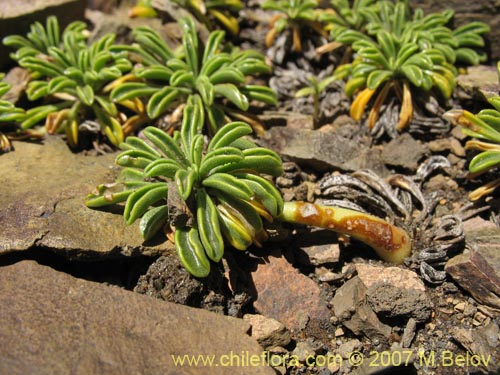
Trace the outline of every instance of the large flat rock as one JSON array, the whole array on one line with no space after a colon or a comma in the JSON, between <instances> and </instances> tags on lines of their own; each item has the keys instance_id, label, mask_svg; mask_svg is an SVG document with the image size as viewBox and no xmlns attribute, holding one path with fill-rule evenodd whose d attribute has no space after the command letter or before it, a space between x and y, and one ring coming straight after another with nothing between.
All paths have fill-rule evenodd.
<instances>
[{"instance_id":1,"label":"large flat rock","mask_svg":"<svg viewBox=\"0 0 500 375\"><path fill-rule=\"evenodd\" d=\"M359 141L347 138L335 132L324 132L307 129L298 129L286 126L287 127L273 127L267 130L263 140L264 146L271 148L283 156L292 160L303 166L307 166L315 169L319 171L328 171L334 169L338 169L349 172L361 169L372 169L378 174L383 176L388 172L382 160L379 149L372 148L365 152L360 152L360 145Z\"/></svg>"},{"instance_id":2,"label":"large flat rock","mask_svg":"<svg viewBox=\"0 0 500 375\"><path fill-rule=\"evenodd\" d=\"M0 269L0 328L0 373L12 375L31 374L43 375L64 374L106 375L141 374L155 375L182 374L275 374L272 369L254 361L254 366L248 364L250 358L262 358L262 350L255 340L247 335L250 326L242 320L170 303L121 289L74 278L32 261L24 261ZM172 355L193 355L196 359L201 354L214 359L213 365L174 365Z\"/></svg>"},{"instance_id":3,"label":"large flat rock","mask_svg":"<svg viewBox=\"0 0 500 375\"><path fill-rule=\"evenodd\" d=\"M127 227L119 209L105 211L88 209L85 205L85 198L99 183L113 182L119 170L114 166L115 153L102 156L87 156L81 153L72 153L62 139L48 136L43 145L31 143L15 142L15 151L0 156L0 173L2 180L0 191L0 254L15 251L27 250L34 246L50 248L62 252L70 257L108 255L119 253L155 255L172 249L172 244L166 241L154 246L144 244L138 228L138 222Z\"/></svg>"}]
</instances>

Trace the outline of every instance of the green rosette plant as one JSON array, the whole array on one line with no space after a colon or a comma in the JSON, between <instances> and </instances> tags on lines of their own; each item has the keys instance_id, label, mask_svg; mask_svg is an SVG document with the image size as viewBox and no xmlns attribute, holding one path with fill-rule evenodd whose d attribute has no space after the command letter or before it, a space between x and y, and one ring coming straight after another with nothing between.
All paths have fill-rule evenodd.
<instances>
[{"instance_id":1,"label":"green rosette plant","mask_svg":"<svg viewBox=\"0 0 500 375\"><path fill-rule=\"evenodd\" d=\"M411 33L405 34L401 40L385 30L380 30L377 34L376 39L364 39L356 41L352 46L358 55L353 63L344 65L338 68L335 73L336 78L349 77L345 87L346 95L353 96L357 90L361 90L351 105L350 114L355 120L360 120L373 96L375 98L368 119L368 124L371 129L378 119L381 106L386 100L392 90L401 102L400 118L396 128L400 130L406 127L412 118L414 109L413 104L412 93L419 89L428 92L435 87L444 99L448 99L454 91L456 71L439 50L432 48L422 51Z\"/></svg>"},{"instance_id":2,"label":"green rosette plant","mask_svg":"<svg viewBox=\"0 0 500 375\"><path fill-rule=\"evenodd\" d=\"M418 43L421 50L433 48L439 50L446 58L450 64L460 63L467 65L475 65L486 60L486 55L482 49L485 43L482 35L490 31L489 26L482 22L472 22L455 29L448 27L455 13L451 10L425 15L422 9L417 8L413 14L408 1L402 0L396 2L388 1L375 2L370 0L355 1L351 7L348 1L342 0L332 0L332 5L335 10L333 15L326 14L323 19L327 24L330 31L330 38L337 44L350 46L357 40L369 37L375 37L380 30L384 30L393 34L396 38L403 39L405 35L411 34Z\"/></svg>"},{"instance_id":3,"label":"green rosette plant","mask_svg":"<svg viewBox=\"0 0 500 375\"><path fill-rule=\"evenodd\" d=\"M276 219L296 223L318 226L353 236L372 246L383 259L400 264L411 251L410 240L406 232L376 217L358 212L335 207L328 207L302 202L284 202L279 192L264 175L278 176L283 172L281 160L275 152L258 146L244 137L252 133L252 128L244 122L231 122L220 128L211 140L206 145L205 138L200 132L203 127L203 109L193 101L189 101L185 108L181 130L170 136L158 128L148 127L143 132L145 139L129 136L121 146L123 152L117 156L116 163L124 168L117 182L112 184L101 185L87 197L87 206L93 208L125 201L124 216L126 223L130 224L141 217L140 229L144 238L148 239L167 225L174 231L174 240L177 253L184 267L195 277L206 277L210 271L210 261L218 262L224 254L224 241L237 249L244 250L253 244L259 246L268 238L263 222ZM188 217L180 218L171 212L179 209L169 204L170 195L179 195L185 206L180 210Z\"/></svg>"},{"instance_id":4,"label":"green rosette plant","mask_svg":"<svg viewBox=\"0 0 500 375\"><path fill-rule=\"evenodd\" d=\"M102 131L112 144L117 146L123 141L125 136L146 120L143 103L138 100L132 100L119 102L124 108L128 108L135 114L130 117L118 109L116 105L108 96L118 79L133 68L126 52L111 52L110 48L114 42L115 34L107 34L89 46L82 42L82 29L80 23L70 24L61 36L58 32L57 21L53 18L48 18L46 30L37 22L26 40L17 36L8 37L6 41L8 45L21 48L17 51L19 65L27 69L33 78L29 83L26 91L28 99L32 101L44 100L43 104L29 109L20 125L22 129L29 129L45 120L45 128L49 134L65 132L70 146L77 147L79 139L79 126L82 121L95 118L99 122ZM37 34L42 41L48 38L49 42L36 44L35 47L22 46L21 41L33 43ZM42 53L33 53L42 46L46 49Z\"/></svg>"},{"instance_id":5,"label":"green rosette plant","mask_svg":"<svg viewBox=\"0 0 500 375\"><path fill-rule=\"evenodd\" d=\"M283 209L283 202L279 193L271 183L259 174L277 176L282 173L281 161L277 154L265 148L258 147L252 142L241 137L252 133L252 128L244 122L231 122L219 130L205 148L203 135L199 132L203 125L203 110L197 104L188 103L184 110L182 129L170 136L155 127L148 127L143 131L146 141L136 137L128 137L121 147L124 151L117 156L116 163L125 168L117 185L105 185L98 187L98 191L87 198L87 207L97 207L126 200L124 215L126 223L130 224L142 216L140 227L145 240L150 238L166 224L169 212L167 204L168 181L176 182L174 187L190 209L193 219L191 226L181 223L175 226L175 243L178 254L186 269L195 276L206 276L210 269L209 259L217 263L221 259L224 249L223 237L235 248L243 250L253 243L259 246L267 237L261 218L269 220L280 215Z\"/></svg>"},{"instance_id":6,"label":"green rosette plant","mask_svg":"<svg viewBox=\"0 0 500 375\"><path fill-rule=\"evenodd\" d=\"M248 109L252 100L274 105L276 104L276 93L266 86L247 84L247 78L252 75L271 72L271 68L265 63L263 55L253 50L240 50L224 51L221 44L226 32L219 30L212 32L204 46L199 39L192 18L188 17L179 20L183 33L181 50L174 52L160 36L150 28L140 27L132 31L137 44L130 46L121 46L117 49L130 51L142 64L119 85L114 88L111 94L112 99L119 102L139 98L147 98L146 111L150 118L154 119L184 103L192 98L203 106L206 124L212 135L216 132L219 125L239 117L246 118L244 114Z\"/></svg>"},{"instance_id":7,"label":"green rosette plant","mask_svg":"<svg viewBox=\"0 0 500 375\"><path fill-rule=\"evenodd\" d=\"M355 0L352 2L348 0L330 0L332 8L327 10L320 15L320 20L325 23L325 28L329 33L329 38L332 42L318 48L317 53L325 53L343 46L348 46L340 64L349 63L348 59L352 53L350 46L355 40L363 39L367 33L366 26L376 11L377 1L373 0Z\"/></svg>"},{"instance_id":8,"label":"green rosette plant","mask_svg":"<svg viewBox=\"0 0 500 375\"><path fill-rule=\"evenodd\" d=\"M334 76L339 79L348 78L345 90L350 97L361 90L351 105L350 114L356 121L361 119L369 102L372 102L372 108L368 117L368 124L371 129L378 120L380 109L391 91L395 93L401 104L400 117L396 129L403 130L412 119L414 108L412 97L419 91L437 94L446 101L452 95L458 70L453 65L458 63L475 64L485 60L485 55L479 49L485 45L482 35L490 29L485 23L474 22L453 30L447 26L453 16L453 11L449 10L425 16L421 9L417 9L413 15L407 1L382 1L373 4L369 2L355 2L351 9L348 2L338 0L336 6L340 8L338 17L330 19L331 36L337 44L350 46L356 55L353 62L341 65L336 69ZM351 15L351 11L362 5L366 5L363 10ZM351 18L340 17L343 13Z\"/></svg>"},{"instance_id":9,"label":"green rosette plant","mask_svg":"<svg viewBox=\"0 0 500 375\"><path fill-rule=\"evenodd\" d=\"M302 52L302 35L306 29L312 30L324 37L327 37L327 32L321 22L320 17L324 10L318 8L318 0L266 0L262 5L262 9L273 10L279 12L271 19L268 32L265 39L265 43L268 48L272 46L277 36L284 32L290 32L292 39L292 50L295 52Z\"/></svg>"},{"instance_id":10,"label":"green rosette plant","mask_svg":"<svg viewBox=\"0 0 500 375\"><path fill-rule=\"evenodd\" d=\"M86 41L88 34L86 23L80 21L76 21L69 24L61 33L58 19L54 16L47 17L45 27L38 21L34 22L31 26L29 31L26 36L18 35L9 35L3 39L3 44L17 50L9 56L17 62L26 57L33 57L43 55L48 57L50 47L60 48L63 47L63 42L70 33L74 49L78 49L86 45Z\"/></svg>"},{"instance_id":11,"label":"green rosette plant","mask_svg":"<svg viewBox=\"0 0 500 375\"><path fill-rule=\"evenodd\" d=\"M11 131L10 127L13 123L17 131L17 124L24 119L25 114L23 108L18 108L10 102L1 98L10 90L10 85L6 82L1 81L4 78L5 74L0 74L0 147L0 153L11 151L12 146L10 142L13 139L17 139L29 137L33 137L40 138L40 136L32 132L25 132Z\"/></svg>"},{"instance_id":12,"label":"green rosette plant","mask_svg":"<svg viewBox=\"0 0 500 375\"><path fill-rule=\"evenodd\" d=\"M462 127L463 133L473 138L467 141L464 148L479 151L472 159L469 164L469 171L472 176L478 176L499 167L500 165L500 96L496 96L488 99L489 104L494 108L483 109L479 113L475 114L463 109L457 109L451 110L445 113L444 117L454 124ZM469 198L474 201L479 199L491 193L500 186L500 177L478 188L469 194ZM500 63L498 63L499 76L500 74Z\"/></svg>"}]
</instances>

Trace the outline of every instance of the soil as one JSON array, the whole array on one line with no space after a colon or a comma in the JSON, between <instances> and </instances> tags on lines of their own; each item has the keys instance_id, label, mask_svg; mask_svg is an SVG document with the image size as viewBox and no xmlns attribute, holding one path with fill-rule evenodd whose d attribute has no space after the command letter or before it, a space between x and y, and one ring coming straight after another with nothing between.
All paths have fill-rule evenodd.
<instances>
[{"instance_id":1,"label":"soil","mask_svg":"<svg viewBox=\"0 0 500 375\"><path fill-rule=\"evenodd\" d=\"M499 200L495 196L473 205L467 198L468 193L490 179L490 174L471 181L464 170L471 155L463 153L464 138L437 115L452 107L470 108L473 98L455 97L446 106L439 104L433 110L423 109L407 132L414 142L394 148L391 142L402 135L387 131L399 109L397 104L388 105L380 117L381 127L371 132L362 124L353 124L348 115L350 101L342 93L342 83L335 83L321 97L321 116L313 125L314 131L344 133L360 145L360 154L377 150L383 154L391 147L390 160L384 159L387 180L400 174L417 182L418 169L433 156L443 157L449 162L446 167L433 170L419 182L420 193L431 208L426 212L415 197L410 196L410 217L405 219L389 201L394 213L393 220L410 231L414 240L414 254L402 267L415 271L423 280L431 309L429 318L415 324L414 335L406 348L416 350L424 348L438 352L449 350L458 355L466 355L468 350L458 338L456 327L467 329L489 326L490 322L500 326L500 316L476 301L443 272L446 261L466 249L466 242L451 235L440 243L447 245L444 255L433 258L425 252L438 237L444 225L441 220L448 215L456 215L461 220L478 215L487 220L499 222ZM331 302L336 292L348 280L356 275L354 264L360 262L386 266L360 244L343 238L334 238L340 249L340 259L322 264L304 263L304 253L297 244L300 238L313 234L306 228L284 225L270 228L272 240L264 249L251 248L245 253L227 249L225 259L205 280L192 278L182 267L174 254L153 258L113 260L96 261L90 264L47 255L38 261L79 277L115 285L160 299L236 317L258 312L253 304L256 297L251 284L253 263L268 251L279 251L301 273L316 282L321 292L321 303L333 310ZM310 60L306 57L311 51L298 55L289 54L286 47L269 52L263 47L264 27L250 17L243 22L242 39L233 41L243 46L259 49L268 55L278 73L271 80L271 85L280 95L279 108L253 108L256 114L266 117L266 112L313 114L312 99L295 99L288 94L306 85L308 75L325 76L331 73L331 66L342 57L340 53ZM382 343L365 336L355 335L334 319L321 328L299 330L292 333L292 342L280 351L291 353L305 343L318 355L332 352L359 339L359 350L364 353L394 351L408 328L408 319L381 313L379 319L393 329L388 343ZM290 156L285 158L287 173L276 182L285 198L307 200L330 199L320 187L322 181L333 175L351 175L351 170L318 170ZM376 373L463 374L465 369L458 367L426 366L414 358L412 366L386 369ZM276 368L279 374L360 374L359 369L344 366L337 369L312 369L303 367ZM385 198L373 188L364 201L351 191L341 196L343 201L359 204L366 211L376 214L387 214L368 197ZM375 302L390 307L391 300L398 298L400 291L386 288L386 298ZM3 265L39 255L25 255L3 257ZM421 144L427 145L422 158L403 162L408 156L420 153ZM468 368L469 373L485 373L485 368ZM122 265L110 275L111 263L115 269L118 262ZM403 200L401 190L394 187L394 192ZM238 286L233 285L231 278L241 280ZM423 275L423 261L430 267ZM257 11L249 6L248 14Z\"/></svg>"}]
</instances>

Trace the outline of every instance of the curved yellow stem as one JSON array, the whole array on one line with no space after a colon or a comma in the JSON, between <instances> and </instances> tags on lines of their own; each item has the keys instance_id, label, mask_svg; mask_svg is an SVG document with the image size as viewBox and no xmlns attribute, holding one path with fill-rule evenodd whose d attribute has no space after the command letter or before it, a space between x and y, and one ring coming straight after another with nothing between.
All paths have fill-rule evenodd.
<instances>
[{"instance_id":1,"label":"curved yellow stem","mask_svg":"<svg viewBox=\"0 0 500 375\"><path fill-rule=\"evenodd\" d=\"M353 237L372 247L381 258L386 261L397 264L401 264L411 253L411 241L409 236L406 231L391 224L380 218L367 214L348 209L303 202L285 202L284 208L280 219L288 222L320 227Z\"/></svg>"}]
</instances>

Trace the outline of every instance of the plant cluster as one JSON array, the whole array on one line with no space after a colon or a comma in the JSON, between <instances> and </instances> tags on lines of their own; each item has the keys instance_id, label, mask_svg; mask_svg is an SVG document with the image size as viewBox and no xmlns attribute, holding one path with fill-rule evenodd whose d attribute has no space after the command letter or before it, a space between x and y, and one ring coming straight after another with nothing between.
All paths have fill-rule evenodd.
<instances>
[{"instance_id":1,"label":"plant cluster","mask_svg":"<svg viewBox=\"0 0 500 375\"><path fill-rule=\"evenodd\" d=\"M87 197L87 206L94 208L125 201L124 216L127 225L141 218L140 229L144 239L149 239L162 229L173 230L176 251L184 267L196 277L206 277L210 271L210 261L218 262L224 254L224 240L236 249L244 250L253 244L260 246L267 238L263 220L270 222L276 219L309 225L315 225L350 235L367 243L385 260L400 264L409 254L412 247L407 233L378 218L358 212L335 207L326 207L300 202L284 202L279 192L265 176L280 176L283 170L281 160L275 152L258 146L245 137L253 131L245 122L231 122L220 128L208 142L202 133L204 122L204 109L196 102L191 99L185 107L181 129L171 136L156 127L147 127L143 132L145 140L131 135L120 147L124 151L116 157L116 163L124 168L116 183L101 185ZM173 215L174 207L170 205L168 200L171 195L180 197L185 206L181 215Z\"/></svg>"},{"instance_id":2,"label":"plant cluster","mask_svg":"<svg viewBox=\"0 0 500 375\"><path fill-rule=\"evenodd\" d=\"M454 89L457 72L454 64L461 62L468 64L476 64L485 59L485 55L474 49L484 47L484 41L481 35L489 30L488 26L479 22L474 22L454 30L446 26L453 15L452 11L424 15L420 8L412 15L407 1L381 1L367 5L363 12L357 12L356 16L346 11L346 18L340 11L338 18L347 21L339 26L334 26L331 33L337 42L351 46L355 54L354 61L338 67L334 74L338 78L348 78L345 89L346 94L352 96L359 92L351 107L351 116L359 121L372 98L372 108L368 117L368 126L372 128L378 119L381 107L386 101L391 91L395 93L401 104L400 120L396 128L400 130L406 127L412 118L414 107L413 97L418 91L436 93L445 100L450 97ZM346 7L348 2L338 2L337 6L341 4ZM353 9L361 4L355 2Z\"/></svg>"},{"instance_id":3,"label":"plant cluster","mask_svg":"<svg viewBox=\"0 0 500 375\"><path fill-rule=\"evenodd\" d=\"M10 139L22 137L23 135L16 132L12 133L12 132L6 134L9 125L14 124L16 125L24 119L25 114L24 109L18 108L8 101L1 98L10 90L10 86L8 83L1 81L4 78L5 74L0 74L0 130L0 153L11 151L11 144Z\"/></svg>"},{"instance_id":4,"label":"plant cluster","mask_svg":"<svg viewBox=\"0 0 500 375\"><path fill-rule=\"evenodd\" d=\"M126 51L116 52L109 51L116 35L110 33L88 46L85 41L84 24L78 22L70 24L61 35L56 17L48 17L45 29L39 22L35 23L26 38L16 35L5 38L4 44L18 49L12 56L19 64L31 73L32 78L26 91L28 99L32 101L45 100L42 104L29 109L21 123L22 129L29 129L44 120L47 133L66 132L68 144L75 148L78 144L80 124L92 114L98 120L102 131L113 145L118 146L133 129L140 118L143 110L140 101L121 101L120 104L133 110L138 114L128 118L124 112L120 112L115 104L109 97L109 92L115 81L132 69L132 65L128 59Z\"/></svg>"},{"instance_id":5,"label":"plant cluster","mask_svg":"<svg viewBox=\"0 0 500 375\"><path fill-rule=\"evenodd\" d=\"M291 34L292 44L292 50L295 52L302 52L302 35L306 29L312 30L326 38L327 33L320 19L323 10L318 9L318 0L267 0L262 4L262 8L268 10L273 10L277 12L273 17L269 25L269 30L266 36L265 43L268 48L273 44L277 36L285 31Z\"/></svg>"},{"instance_id":6,"label":"plant cluster","mask_svg":"<svg viewBox=\"0 0 500 375\"><path fill-rule=\"evenodd\" d=\"M175 224L175 243L178 254L186 269L195 276L202 277L208 275L210 268L209 259L217 263L221 259L224 249L223 237L235 248L243 250L253 243L259 246L267 237L261 217L271 221L282 213L283 201L280 194L273 185L259 174L278 176L282 173L281 160L277 154L265 148L257 147L252 141L242 138L252 132L251 126L243 122L231 122L220 129L205 147L205 139L202 133L204 110L196 103L190 102L185 107L181 131L176 131L171 137L158 128L148 127L143 131L146 141L136 137L128 137L121 147L124 151L116 157L117 164L125 167L118 185L101 185L96 193L89 195L87 202L88 207L97 207L126 200L124 218L129 225L142 216L140 227L144 239L149 239L165 225L170 211L166 200L169 189L176 189L192 214L192 223L183 222ZM175 185L168 185L167 181L174 181Z\"/></svg>"},{"instance_id":7,"label":"plant cluster","mask_svg":"<svg viewBox=\"0 0 500 375\"><path fill-rule=\"evenodd\" d=\"M466 149L470 149L479 151L469 163L469 170L474 177L483 174L500 166L500 96L496 96L488 99L489 104L494 108L483 109L479 113L475 114L463 109L456 109L448 111L444 116L449 120L456 125L462 126L463 133L475 139L466 142ZM500 177L478 188L469 194L469 198L474 201L479 199L493 192L496 188L500 186ZM498 62L497 66L500 77L500 62Z\"/></svg>"},{"instance_id":8,"label":"plant cluster","mask_svg":"<svg viewBox=\"0 0 500 375\"><path fill-rule=\"evenodd\" d=\"M254 50L223 49L222 42L226 32L220 30L214 31L210 34L205 45L200 41L192 18L187 17L179 20L183 33L182 44L179 50L173 51L158 33L147 27L139 27L133 31L136 44L129 46L120 46L114 47L120 51L127 50L136 56L131 56L141 62L131 75L113 89L110 97L115 101L131 100L144 97L147 102L146 111L150 118L154 119L184 103L191 99L202 104L207 126L213 134L220 125L233 119L249 119L243 113L248 110L251 101L254 100L269 104L276 104L276 93L266 86L247 84L247 78L252 75L271 72L271 68L266 64L262 55Z\"/></svg>"}]
</instances>

